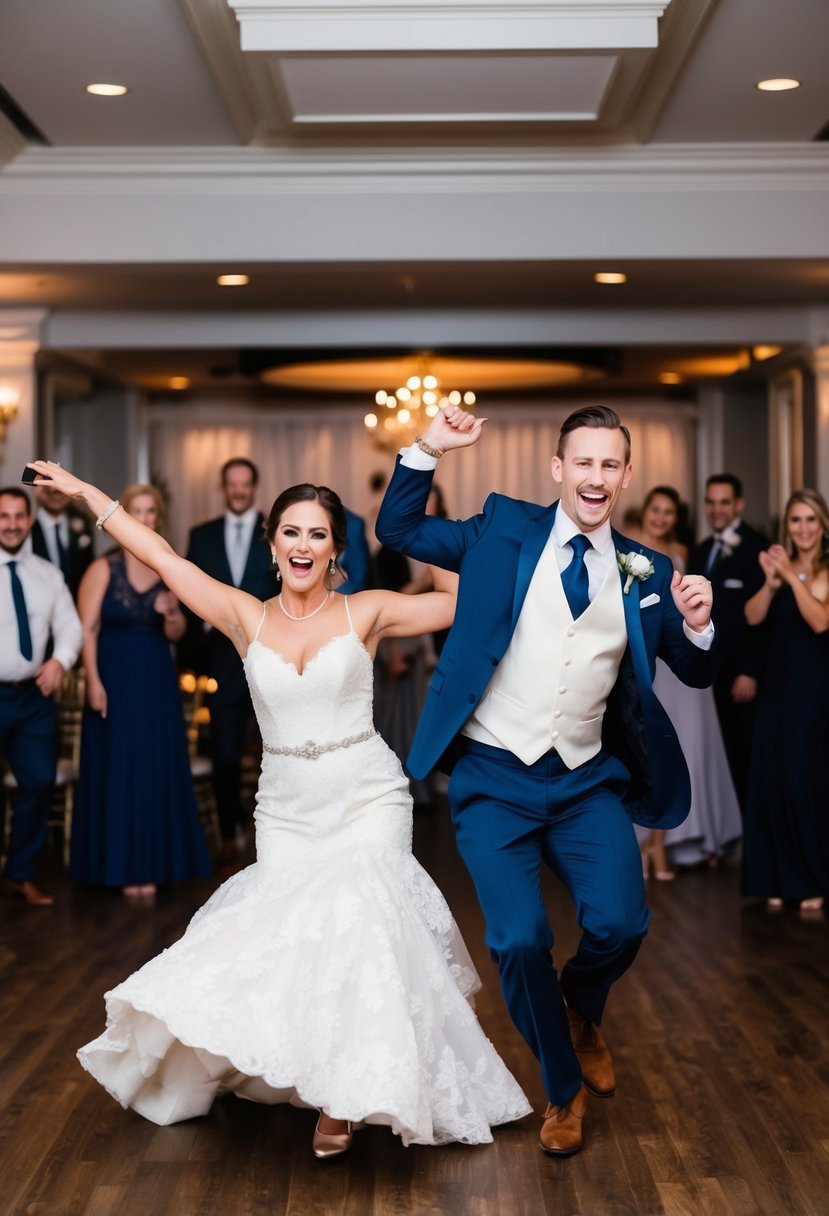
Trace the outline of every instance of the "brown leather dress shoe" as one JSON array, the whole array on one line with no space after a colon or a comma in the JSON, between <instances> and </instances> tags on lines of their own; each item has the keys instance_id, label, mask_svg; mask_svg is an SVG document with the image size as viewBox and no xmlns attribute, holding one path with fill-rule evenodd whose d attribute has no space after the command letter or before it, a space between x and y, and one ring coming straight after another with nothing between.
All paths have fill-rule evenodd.
<instances>
[{"instance_id":1,"label":"brown leather dress shoe","mask_svg":"<svg viewBox=\"0 0 829 1216\"><path fill-rule=\"evenodd\" d=\"M5 897L15 899L21 899L31 906L50 906L54 904L54 897L44 892L30 880L18 882L5 877L2 880L2 892Z\"/></svg>"},{"instance_id":2,"label":"brown leather dress shoe","mask_svg":"<svg viewBox=\"0 0 829 1216\"><path fill-rule=\"evenodd\" d=\"M563 1157L572 1155L581 1149L583 1142L583 1121L587 1103L587 1088L583 1085L566 1105L557 1106L549 1104L545 1113L540 1135L540 1148L549 1155Z\"/></svg>"},{"instance_id":3,"label":"brown leather dress shoe","mask_svg":"<svg viewBox=\"0 0 829 1216\"><path fill-rule=\"evenodd\" d=\"M611 1054L604 1036L598 1027L582 1018L577 1012L568 1007L567 1011L572 1043L580 1065L584 1082L591 1093L598 1097L605 1098L613 1096L616 1084Z\"/></svg>"}]
</instances>

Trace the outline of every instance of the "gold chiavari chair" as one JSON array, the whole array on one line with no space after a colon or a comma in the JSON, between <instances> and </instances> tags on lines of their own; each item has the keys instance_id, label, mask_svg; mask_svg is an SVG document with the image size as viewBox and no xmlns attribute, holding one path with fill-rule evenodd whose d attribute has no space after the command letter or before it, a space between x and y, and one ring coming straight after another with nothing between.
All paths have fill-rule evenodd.
<instances>
[{"instance_id":1,"label":"gold chiavari chair","mask_svg":"<svg viewBox=\"0 0 829 1216\"><path fill-rule=\"evenodd\" d=\"M185 672L180 675L179 684L184 714L191 774L198 812L206 837L218 848L221 843L217 809L214 800L212 784L213 764L209 756L203 754L205 737L209 730L210 714L205 698L217 688L216 680L204 675L197 676L191 672Z\"/></svg>"}]
</instances>

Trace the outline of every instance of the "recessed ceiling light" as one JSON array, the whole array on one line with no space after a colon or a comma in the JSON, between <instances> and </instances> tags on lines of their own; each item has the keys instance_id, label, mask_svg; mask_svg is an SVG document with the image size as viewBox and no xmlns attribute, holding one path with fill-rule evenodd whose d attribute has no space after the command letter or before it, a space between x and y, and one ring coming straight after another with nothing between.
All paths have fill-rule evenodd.
<instances>
[{"instance_id":1,"label":"recessed ceiling light","mask_svg":"<svg viewBox=\"0 0 829 1216\"><path fill-rule=\"evenodd\" d=\"M221 286L243 286L249 284L249 276L245 274L222 274L217 277L217 283Z\"/></svg>"},{"instance_id":2,"label":"recessed ceiling light","mask_svg":"<svg viewBox=\"0 0 829 1216\"><path fill-rule=\"evenodd\" d=\"M756 87L758 90L772 92L787 91L799 88L801 85L801 81L791 78L770 78L757 82Z\"/></svg>"},{"instance_id":3,"label":"recessed ceiling light","mask_svg":"<svg viewBox=\"0 0 829 1216\"><path fill-rule=\"evenodd\" d=\"M91 94L98 96L112 97L125 95L129 90L127 86L120 84L98 83L94 83L86 86L86 91Z\"/></svg>"},{"instance_id":4,"label":"recessed ceiling light","mask_svg":"<svg viewBox=\"0 0 829 1216\"><path fill-rule=\"evenodd\" d=\"M627 280L627 275L620 272L599 272L594 275L594 281L599 284L612 285L624 284Z\"/></svg>"},{"instance_id":5,"label":"recessed ceiling light","mask_svg":"<svg viewBox=\"0 0 829 1216\"><path fill-rule=\"evenodd\" d=\"M679 373L667 371L659 374L660 382L664 384L677 384L681 382L681 377Z\"/></svg>"},{"instance_id":6,"label":"recessed ceiling light","mask_svg":"<svg viewBox=\"0 0 829 1216\"><path fill-rule=\"evenodd\" d=\"M176 390L183 390L189 387L190 381L188 377L184 376L172 376L169 381L169 388Z\"/></svg>"}]
</instances>

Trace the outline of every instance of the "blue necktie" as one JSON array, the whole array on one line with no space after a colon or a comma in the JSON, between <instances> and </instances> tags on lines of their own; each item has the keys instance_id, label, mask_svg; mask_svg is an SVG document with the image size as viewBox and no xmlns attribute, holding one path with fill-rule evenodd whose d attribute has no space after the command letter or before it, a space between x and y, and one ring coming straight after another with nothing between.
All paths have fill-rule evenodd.
<instances>
[{"instance_id":1,"label":"blue necktie","mask_svg":"<svg viewBox=\"0 0 829 1216\"><path fill-rule=\"evenodd\" d=\"M583 533L577 533L569 542L574 554L572 561L561 574L562 585L574 619L578 618L589 605L589 585L588 574L584 559L585 552L594 546Z\"/></svg>"},{"instance_id":2,"label":"blue necktie","mask_svg":"<svg viewBox=\"0 0 829 1216\"><path fill-rule=\"evenodd\" d=\"M26 605L23 589L16 570L17 561L9 561L8 566L10 574L12 596L17 619L20 651L24 658L31 660L33 656L33 649Z\"/></svg>"}]
</instances>

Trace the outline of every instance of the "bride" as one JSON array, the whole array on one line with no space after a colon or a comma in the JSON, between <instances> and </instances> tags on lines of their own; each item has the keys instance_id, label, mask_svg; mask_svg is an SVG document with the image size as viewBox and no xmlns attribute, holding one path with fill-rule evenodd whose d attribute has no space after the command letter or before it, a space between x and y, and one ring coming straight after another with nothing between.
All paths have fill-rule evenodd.
<instances>
[{"instance_id":1,"label":"bride","mask_svg":"<svg viewBox=\"0 0 829 1216\"><path fill-rule=\"evenodd\" d=\"M346 539L343 505L331 490L306 484L289 488L274 501L265 529L282 594L265 602L207 576L101 492L52 462L35 461L36 484L50 484L86 504L121 546L154 569L177 597L232 640L244 662L265 749L255 811L257 861L220 887L192 920L183 937L106 995L107 1029L78 1052L80 1062L120 1103L161 1125L207 1113L215 1097L229 1091L251 1100L318 1108L312 1151L321 1159L347 1151L355 1123L387 1124L406 1143L491 1142L491 1127L529 1114L528 1101L476 1021L469 998L481 985L444 898L411 854L411 797L400 763L373 729L372 662L379 640L447 628L454 614L454 576L436 571L436 591L415 597L373 590L346 597L330 589Z\"/></svg>"}]
</instances>

